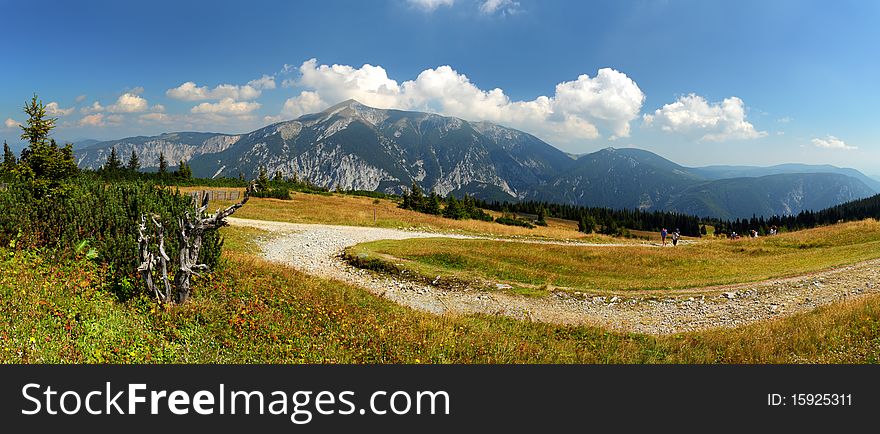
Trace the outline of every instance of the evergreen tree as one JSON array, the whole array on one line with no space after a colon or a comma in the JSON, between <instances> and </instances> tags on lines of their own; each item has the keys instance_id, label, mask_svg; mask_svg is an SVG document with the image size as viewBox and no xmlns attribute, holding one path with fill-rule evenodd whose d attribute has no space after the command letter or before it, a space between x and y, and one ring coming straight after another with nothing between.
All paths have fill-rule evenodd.
<instances>
[{"instance_id":1,"label":"evergreen tree","mask_svg":"<svg viewBox=\"0 0 880 434\"><path fill-rule=\"evenodd\" d=\"M17 160L15 154L11 149L8 144L4 140L3 158L3 162L1 167L0 165L0 172L3 172L5 174L12 174L17 164Z\"/></svg>"},{"instance_id":2,"label":"evergreen tree","mask_svg":"<svg viewBox=\"0 0 880 434\"><path fill-rule=\"evenodd\" d=\"M595 227L595 223L591 215L584 213L586 214L582 214L578 223L578 230L587 234L593 233Z\"/></svg>"},{"instance_id":3,"label":"evergreen tree","mask_svg":"<svg viewBox=\"0 0 880 434\"><path fill-rule=\"evenodd\" d=\"M706 236L707 234L707 229L705 225L701 225L699 231L700 235L702 236Z\"/></svg>"},{"instance_id":4,"label":"evergreen tree","mask_svg":"<svg viewBox=\"0 0 880 434\"><path fill-rule=\"evenodd\" d=\"M167 174L168 170L168 164L163 152L160 152L159 159L158 174L159 172L160 177L163 177Z\"/></svg>"},{"instance_id":5,"label":"evergreen tree","mask_svg":"<svg viewBox=\"0 0 880 434\"><path fill-rule=\"evenodd\" d=\"M184 160L180 160L178 165L178 169L175 174L178 178L182 179L187 180L192 178L192 173L191 169L188 165Z\"/></svg>"},{"instance_id":6,"label":"evergreen tree","mask_svg":"<svg viewBox=\"0 0 880 434\"><path fill-rule=\"evenodd\" d=\"M442 213L441 206L441 201L439 196L436 192L432 191L429 196L427 202L425 212L429 214L435 215L439 215Z\"/></svg>"},{"instance_id":7,"label":"evergreen tree","mask_svg":"<svg viewBox=\"0 0 880 434\"><path fill-rule=\"evenodd\" d=\"M275 174L274 175L273 181L278 182L283 182L283 176L280 170L276 170Z\"/></svg>"},{"instance_id":8,"label":"evergreen tree","mask_svg":"<svg viewBox=\"0 0 880 434\"><path fill-rule=\"evenodd\" d=\"M259 189L264 191L268 189L268 185L269 181L267 173L267 170L265 166L260 166L257 180L256 184Z\"/></svg>"},{"instance_id":9,"label":"evergreen tree","mask_svg":"<svg viewBox=\"0 0 880 434\"><path fill-rule=\"evenodd\" d=\"M546 220L545 219L546 215L546 211L544 207L540 206L537 211L537 218L535 223L538 225L543 226L547 226Z\"/></svg>"},{"instance_id":10,"label":"evergreen tree","mask_svg":"<svg viewBox=\"0 0 880 434\"><path fill-rule=\"evenodd\" d=\"M24 107L24 111L29 117L25 125L21 125L22 130L21 139L26 140L32 148L49 145L49 134L54 127L57 119L48 117L45 110L45 107L35 93L30 103L26 103Z\"/></svg>"},{"instance_id":11,"label":"evergreen tree","mask_svg":"<svg viewBox=\"0 0 880 434\"><path fill-rule=\"evenodd\" d=\"M411 209L422 212L424 212L425 208L425 203L423 190L421 188L416 182L412 182L412 188L410 194L410 200L409 202Z\"/></svg>"},{"instance_id":12,"label":"evergreen tree","mask_svg":"<svg viewBox=\"0 0 880 434\"><path fill-rule=\"evenodd\" d=\"M54 127L56 119L47 117L44 104L34 95L30 103L26 103L24 110L29 117L25 125L21 125L22 133L21 138L28 141L29 145L22 152L20 161L15 170L21 178L31 181L33 186L37 188L37 194L45 193L49 189L53 189L59 186L62 181L76 175L78 170L73 154L72 145L69 144L62 148L58 147L54 139L49 139L49 134Z\"/></svg>"},{"instance_id":13,"label":"evergreen tree","mask_svg":"<svg viewBox=\"0 0 880 434\"><path fill-rule=\"evenodd\" d=\"M111 147L111 152L103 168L104 171L112 174L117 172L122 169L122 164L119 158L115 147Z\"/></svg>"},{"instance_id":14,"label":"evergreen tree","mask_svg":"<svg viewBox=\"0 0 880 434\"><path fill-rule=\"evenodd\" d=\"M454 195L449 195L446 201L446 207L443 212L443 216L447 218L456 219L461 219L466 218L464 211L460 202L456 199Z\"/></svg>"},{"instance_id":15,"label":"evergreen tree","mask_svg":"<svg viewBox=\"0 0 880 434\"><path fill-rule=\"evenodd\" d=\"M135 151L133 149L129 160L126 166L127 170L128 170L132 172L138 172L140 168L140 164L139 159Z\"/></svg>"}]
</instances>

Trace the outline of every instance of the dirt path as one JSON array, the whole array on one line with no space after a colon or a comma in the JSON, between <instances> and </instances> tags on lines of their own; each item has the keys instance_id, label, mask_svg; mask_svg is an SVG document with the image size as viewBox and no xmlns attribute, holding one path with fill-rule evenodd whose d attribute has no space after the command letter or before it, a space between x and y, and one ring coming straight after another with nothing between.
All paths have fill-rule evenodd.
<instances>
[{"instance_id":1,"label":"dirt path","mask_svg":"<svg viewBox=\"0 0 880 434\"><path fill-rule=\"evenodd\" d=\"M679 291L673 294L659 293L618 296L603 296L581 293L556 292L544 298L518 296L496 291L470 290L452 291L352 267L339 258L339 254L347 247L360 243L385 239L401 239L434 237L471 238L476 237L395 229L287 223L233 218L228 218L229 223L235 226L247 226L270 231L275 235L262 243L263 255L268 260L283 263L310 274L339 280L363 287L378 295L415 309L440 314L463 314L478 313L504 315L516 318L560 324L588 324L623 331L653 334L664 334L720 327L734 327L756 321L810 310L821 305L841 300L880 292L880 259L803 276L752 283ZM517 242L548 243L540 240L508 240ZM579 243L549 242L555 244L583 244Z\"/></svg>"}]
</instances>

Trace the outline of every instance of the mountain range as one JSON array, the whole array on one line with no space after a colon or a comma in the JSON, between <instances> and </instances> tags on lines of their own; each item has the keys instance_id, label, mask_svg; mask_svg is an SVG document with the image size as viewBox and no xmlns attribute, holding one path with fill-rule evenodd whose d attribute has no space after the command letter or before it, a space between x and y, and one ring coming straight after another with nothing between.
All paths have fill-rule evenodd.
<instances>
[{"instance_id":1,"label":"mountain range","mask_svg":"<svg viewBox=\"0 0 880 434\"><path fill-rule=\"evenodd\" d=\"M255 177L262 166L271 174L296 175L323 187L402 193L415 181L424 189L444 196L470 194L485 200L533 200L592 206L672 211L724 218L795 214L803 210L816 210L880 192L880 183L855 170L825 165L790 164L768 167L732 166L684 167L648 151L632 148L608 148L578 157L568 154L527 133L487 122L474 122L429 113L371 108L351 99L321 112L278 123L241 135L187 132L167 133L150 137L143 136L89 144L74 151L81 168L100 168L114 146L123 160L134 151L145 169L156 167L161 152L172 166L181 160L187 161L197 177Z\"/></svg>"}]
</instances>

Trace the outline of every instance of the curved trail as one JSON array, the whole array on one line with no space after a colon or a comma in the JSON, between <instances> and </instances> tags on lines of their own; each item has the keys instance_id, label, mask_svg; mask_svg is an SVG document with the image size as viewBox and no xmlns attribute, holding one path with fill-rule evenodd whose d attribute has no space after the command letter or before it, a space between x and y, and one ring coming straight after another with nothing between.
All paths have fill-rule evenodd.
<instances>
[{"instance_id":1,"label":"curved trail","mask_svg":"<svg viewBox=\"0 0 880 434\"><path fill-rule=\"evenodd\" d=\"M752 322L811 310L820 305L880 292L880 259L796 277L775 279L759 282L649 294L606 296L579 293L555 292L549 297L524 297L501 292L472 289L449 291L431 285L351 267L338 256L348 246L376 240L439 237L466 239L479 239L483 237L380 228L287 223L234 218L228 219L230 225L252 227L272 232L274 236L262 242L263 256L268 260L285 264L304 272L353 284L408 307L439 314L465 314L478 313L509 316L514 318L568 325L593 325L620 331L654 334L664 334L721 327L736 327ZM599 246L628 246L633 244L593 244L504 239L512 242Z\"/></svg>"}]
</instances>

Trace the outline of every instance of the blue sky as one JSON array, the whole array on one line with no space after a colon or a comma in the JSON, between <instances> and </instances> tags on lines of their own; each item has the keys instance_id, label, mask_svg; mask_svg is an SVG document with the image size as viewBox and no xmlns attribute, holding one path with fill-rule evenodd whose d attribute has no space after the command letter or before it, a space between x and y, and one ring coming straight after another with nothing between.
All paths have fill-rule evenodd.
<instances>
[{"instance_id":1,"label":"blue sky","mask_svg":"<svg viewBox=\"0 0 880 434\"><path fill-rule=\"evenodd\" d=\"M351 96L373 106L434 111L471 120L488 120L527 131L568 152L583 153L609 146L644 148L686 165L725 164L767 165L787 162L830 163L880 175L880 139L873 105L880 95L880 59L876 50L880 3L865 1L839 2L787 1L606 1L454 0L181 2L51 1L42 3L0 0L4 60L0 75L0 138L18 144L17 122L23 121L21 106L35 91L59 118L58 139L107 139L185 130L245 133L268 123L319 110Z\"/></svg>"}]
</instances>

